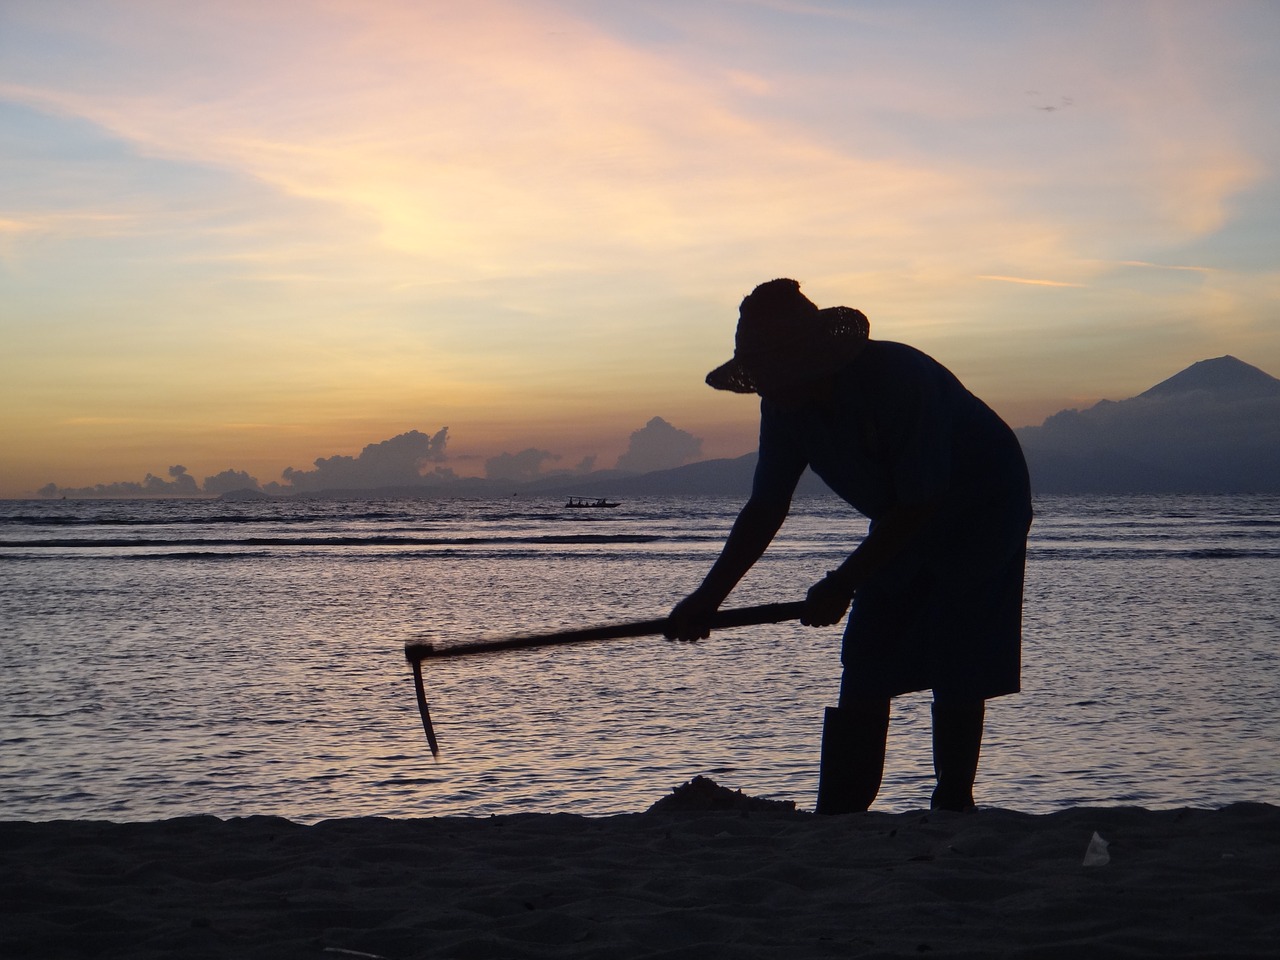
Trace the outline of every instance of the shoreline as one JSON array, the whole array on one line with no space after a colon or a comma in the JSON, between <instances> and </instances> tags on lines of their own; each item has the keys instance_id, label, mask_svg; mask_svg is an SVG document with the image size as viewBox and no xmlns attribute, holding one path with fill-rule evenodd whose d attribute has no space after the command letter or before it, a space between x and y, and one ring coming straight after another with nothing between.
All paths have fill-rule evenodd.
<instances>
[{"instance_id":1,"label":"shoreline","mask_svg":"<svg viewBox=\"0 0 1280 960\"><path fill-rule=\"evenodd\" d=\"M655 958L999 957L1273 956L1280 934L1280 805L1239 803L1216 809L1075 808L1041 815L986 808L968 814L872 812L841 817L782 810L655 811L602 817L538 813L414 819L354 818L303 824L275 817L193 817L130 823L99 821L0 821L1 955L17 957L256 957L504 958L508 957ZM1085 866L1094 833L1106 841L1107 863Z\"/></svg>"}]
</instances>

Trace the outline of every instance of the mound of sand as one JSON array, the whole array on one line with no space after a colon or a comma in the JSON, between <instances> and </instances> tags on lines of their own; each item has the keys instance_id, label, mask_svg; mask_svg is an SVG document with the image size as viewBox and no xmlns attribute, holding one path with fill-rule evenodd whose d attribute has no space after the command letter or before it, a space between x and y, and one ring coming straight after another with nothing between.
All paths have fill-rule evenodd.
<instances>
[{"instance_id":1,"label":"mound of sand","mask_svg":"<svg viewBox=\"0 0 1280 960\"><path fill-rule=\"evenodd\" d=\"M696 776L689 781L673 789L671 793L657 801L648 808L647 813L658 813L726 811L776 811L796 812L796 802L753 797L744 794L739 790L732 790L721 786L708 777Z\"/></svg>"}]
</instances>

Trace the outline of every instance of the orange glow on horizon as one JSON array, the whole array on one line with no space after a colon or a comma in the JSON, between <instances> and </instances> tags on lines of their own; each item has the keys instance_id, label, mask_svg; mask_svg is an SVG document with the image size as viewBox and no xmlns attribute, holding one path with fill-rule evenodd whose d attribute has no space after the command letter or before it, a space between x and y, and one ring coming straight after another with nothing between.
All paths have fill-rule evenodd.
<instances>
[{"instance_id":1,"label":"orange glow on horizon","mask_svg":"<svg viewBox=\"0 0 1280 960\"><path fill-rule=\"evenodd\" d=\"M756 282L794 275L816 303L863 308L876 336L911 343L935 355L1017 426L1039 423L1073 396L1128 397L1200 359L1227 354L1280 373L1280 270L1263 254L1277 230L1272 15L1253 8L1110 6L1064 18L1036 7L1011 20L982 9L899 6L871 11L775 4L621 6L491 0L448 6L393 0L314 5L237 0L200 6L107 0L88 5L14 4L3 11L7 53L0 64L0 127L20 200L1 216L0 496L142 478L181 462L196 476L249 467L261 480L410 431L448 428L459 473L528 447L609 467L652 416L701 438L707 456L734 456L754 446L756 409L749 399L714 396L701 378L731 353L737 302Z\"/></svg>"}]
</instances>

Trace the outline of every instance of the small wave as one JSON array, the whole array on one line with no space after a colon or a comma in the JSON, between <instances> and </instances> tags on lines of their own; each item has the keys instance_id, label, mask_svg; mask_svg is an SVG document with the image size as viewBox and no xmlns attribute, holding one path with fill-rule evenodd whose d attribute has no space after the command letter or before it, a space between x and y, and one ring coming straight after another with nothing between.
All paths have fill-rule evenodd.
<instances>
[{"instance_id":1,"label":"small wave","mask_svg":"<svg viewBox=\"0 0 1280 960\"><path fill-rule=\"evenodd\" d=\"M1273 559L1280 558L1280 547L1275 548L1248 548L1244 549L1230 548L1207 548L1176 552L1171 555L1186 559Z\"/></svg>"},{"instance_id":2,"label":"small wave","mask_svg":"<svg viewBox=\"0 0 1280 960\"><path fill-rule=\"evenodd\" d=\"M353 536L208 538L55 538L20 540L0 540L0 549L138 549L186 547L202 548L281 547L296 547L437 546L441 547L511 545L635 544L656 542L671 539L668 535L628 533L609 534L559 534L459 537L432 537L387 535Z\"/></svg>"},{"instance_id":3,"label":"small wave","mask_svg":"<svg viewBox=\"0 0 1280 960\"><path fill-rule=\"evenodd\" d=\"M256 526L288 524L293 525L333 524L337 521L335 517L328 515L313 516L290 516L286 518L275 518L268 516L226 516L158 518L101 518L6 517L0 520L0 525L13 526L77 528L189 527L224 526L234 527L238 525ZM381 522L389 520L404 521L411 518L370 514L341 517L341 522Z\"/></svg>"},{"instance_id":4,"label":"small wave","mask_svg":"<svg viewBox=\"0 0 1280 960\"><path fill-rule=\"evenodd\" d=\"M1280 559L1280 546L1247 548L1211 547L1201 548L1165 549L1158 546L1135 548L1078 545L1069 547L1032 546L1029 550L1029 557L1037 560L1090 560L1101 561L1168 560L1172 559L1197 560Z\"/></svg>"}]
</instances>

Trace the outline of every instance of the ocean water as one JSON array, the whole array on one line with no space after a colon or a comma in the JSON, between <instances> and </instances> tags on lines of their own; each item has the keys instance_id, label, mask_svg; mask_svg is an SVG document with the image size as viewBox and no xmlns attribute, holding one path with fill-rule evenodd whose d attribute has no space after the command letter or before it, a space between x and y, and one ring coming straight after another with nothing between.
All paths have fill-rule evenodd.
<instances>
[{"instance_id":1,"label":"ocean water","mask_svg":"<svg viewBox=\"0 0 1280 960\"><path fill-rule=\"evenodd\" d=\"M146 820L191 814L284 816L301 821L368 815L410 817L552 811L596 815L639 811L698 773L745 792L813 806L822 710L838 693L840 631L785 624L724 631L697 645L642 638L425 662L426 684L442 754L433 761L423 735L402 646L420 638L440 645L660 617L699 581L714 558L740 504L716 499L630 499L614 510L566 510L559 500L53 501L0 501L0 818ZM978 791L979 803L1040 814L1073 805L1216 806L1246 800L1280 803L1280 497L1040 498L1030 546L1025 612L1024 692L991 702ZM865 534L865 521L834 499L798 500L775 545L729 600L729 607L796 599ZM901 812L926 806L932 781L927 693L895 701L885 782L876 808Z\"/></svg>"}]
</instances>

